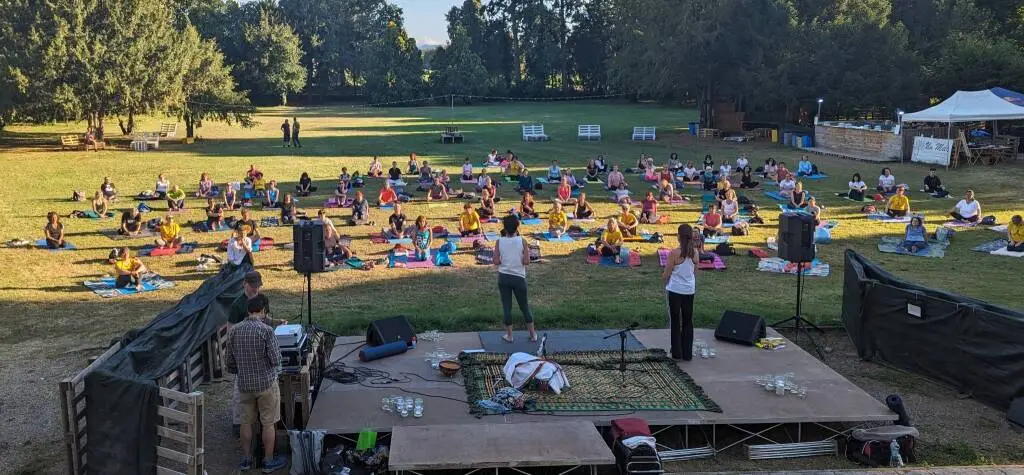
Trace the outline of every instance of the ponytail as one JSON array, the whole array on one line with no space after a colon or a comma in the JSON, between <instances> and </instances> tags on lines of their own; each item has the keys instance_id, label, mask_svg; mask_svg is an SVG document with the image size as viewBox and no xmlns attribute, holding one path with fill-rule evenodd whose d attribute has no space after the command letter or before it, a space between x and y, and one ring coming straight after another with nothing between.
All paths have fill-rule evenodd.
<instances>
[{"instance_id":1,"label":"ponytail","mask_svg":"<svg viewBox=\"0 0 1024 475\"><path fill-rule=\"evenodd\" d=\"M696 262L697 258L694 237L694 231L691 225L685 223L678 226L677 231L677 236L681 252L681 256L684 260L688 258Z\"/></svg>"}]
</instances>

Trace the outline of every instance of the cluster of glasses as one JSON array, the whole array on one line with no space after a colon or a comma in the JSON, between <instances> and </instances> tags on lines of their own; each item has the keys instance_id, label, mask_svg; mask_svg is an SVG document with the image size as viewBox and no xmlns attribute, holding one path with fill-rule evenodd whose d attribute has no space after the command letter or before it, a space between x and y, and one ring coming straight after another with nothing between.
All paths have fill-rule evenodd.
<instances>
[{"instance_id":1,"label":"cluster of glasses","mask_svg":"<svg viewBox=\"0 0 1024 475\"><path fill-rule=\"evenodd\" d=\"M398 414L403 418L407 417L411 414L417 418L423 417L424 406L424 402L422 398L405 397L398 395L381 398L381 410L385 412L393 412Z\"/></svg>"},{"instance_id":2,"label":"cluster of glasses","mask_svg":"<svg viewBox=\"0 0 1024 475\"><path fill-rule=\"evenodd\" d=\"M437 370L441 361L455 359L457 355L453 355L441 347L438 347L433 351L426 353L425 361L426 361L430 364L432 369Z\"/></svg>"},{"instance_id":3,"label":"cluster of glasses","mask_svg":"<svg viewBox=\"0 0 1024 475\"><path fill-rule=\"evenodd\" d=\"M716 349L708 345L706 341L702 340L695 340L693 346L693 356L703 358L705 359L717 357L717 353Z\"/></svg>"},{"instance_id":4,"label":"cluster of glasses","mask_svg":"<svg viewBox=\"0 0 1024 475\"><path fill-rule=\"evenodd\" d=\"M756 376L754 379L755 384L762 387L768 392L772 392L779 396L794 395L802 399L807 397L807 387L796 384L793 379L795 373L787 373L777 375L767 374Z\"/></svg>"},{"instance_id":5,"label":"cluster of glasses","mask_svg":"<svg viewBox=\"0 0 1024 475\"><path fill-rule=\"evenodd\" d=\"M417 334L417 340L420 342L438 342L443 340L443 334L436 330L431 330L421 333Z\"/></svg>"}]
</instances>

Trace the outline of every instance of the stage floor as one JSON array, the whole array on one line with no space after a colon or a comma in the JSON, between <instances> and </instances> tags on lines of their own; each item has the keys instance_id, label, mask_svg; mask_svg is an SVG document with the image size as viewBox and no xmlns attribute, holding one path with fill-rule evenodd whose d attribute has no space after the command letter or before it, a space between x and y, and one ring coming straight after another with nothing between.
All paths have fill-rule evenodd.
<instances>
[{"instance_id":1,"label":"stage floor","mask_svg":"<svg viewBox=\"0 0 1024 475\"><path fill-rule=\"evenodd\" d=\"M679 366L722 408L722 413L691 411L636 411L632 416L645 418L652 426L690 425L725 425L847 422L854 423L895 421L898 417L884 405L799 347L789 342L784 350L771 351L716 341L712 329L696 329L695 338L705 340L717 350L717 358L680 362ZM371 379L359 384L341 384L325 378L306 427L336 434L352 434L368 428L380 432L391 432L394 426L420 426L429 425L552 422L552 415L514 413L507 417L497 416L476 417L470 413L466 398L461 375L448 380L430 368L425 355L439 345L450 353L481 348L478 332L446 333L440 343L422 342L408 353L365 363L359 362L357 350L342 361L352 367L358 366L386 371L392 378L407 381L402 383L376 384ZM405 418L380 410L381 398L392 395L408 395L402 389L456 400L420 396L426 401L423 418ZM757 374L794 372L796 382L808 388L807 397L777 396L754 384L753 379ZM633 335L647 348L669 348L667 329L633 330ZM625 413L558 412L558 419L587 420L599 426L608 425L613 418L625 417ZM343 337L338 339L333 354L337 359L352 350L363 337ZM768 336L782 336L770 328Z\"/></svg>"}]
</instances>

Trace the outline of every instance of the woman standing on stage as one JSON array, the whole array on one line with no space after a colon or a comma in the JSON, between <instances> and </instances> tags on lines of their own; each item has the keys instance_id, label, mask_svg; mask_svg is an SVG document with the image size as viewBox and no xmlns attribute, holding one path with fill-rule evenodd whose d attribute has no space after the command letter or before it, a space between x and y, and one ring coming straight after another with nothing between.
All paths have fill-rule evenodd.
<instances>
[{"instance_id":1,"label":"woman standing on stage","mask_svg":"<svg viewBox=\"0 0 1024 475\"><path fill-rule=\"evenodd\" d=\"M693 228L688 224L681 224L677 230L678 247L670 252L663 274L668 303L671 349L671 355L673 359L691 360L694 330L693 325L693 309L695 290L695 273L698 258L693 236Z\"/></svg>"},{"instance_id":2,"label":"woman standing on stage","mask_svg":"<svg viewBox=\"0 0 1024 475\"><path fill-rule=\"evenodd\" d=\"M519 235L520 220L515 216L509 215L503 218L503 229L494 249L493 264L497 266L498 272L498 285L504 318L503 320L506 330L503 340L509 343L513 342L513 330L511 312L514 297L522 311L531 342L537 341L537 334L535 329L533 316L528 303L528 298L526 276L526 267L530 261L529 247L525 239Z\"/></svg>"}]
</instances>

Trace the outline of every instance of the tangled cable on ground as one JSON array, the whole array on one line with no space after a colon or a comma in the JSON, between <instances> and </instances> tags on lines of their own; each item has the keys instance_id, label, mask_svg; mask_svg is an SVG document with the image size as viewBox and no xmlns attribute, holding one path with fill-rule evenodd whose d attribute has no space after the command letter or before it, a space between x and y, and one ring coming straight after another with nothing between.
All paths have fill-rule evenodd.
<instances>
[{"instance_id":1,"label":"tangled cable on ground","mask_svg":"<svg viewBox=\"0 0 1024 475\"><path fill-rule=\"evenodd\" d=\"M327 367L324 373L324 377L340 384L357 384L368 388L377 389L389 387L405 393L432 398L444 399L467 404L466 400L441 395L429 394L393 385L413 382L412 376L430 382L447 382L461 387L462 385L452 380L430 379L414 373L402 372L398 374L402 377L397 378L387 371L361 366L351 366L343 362L344 356Z\"/></svg>"}]
</instances>

